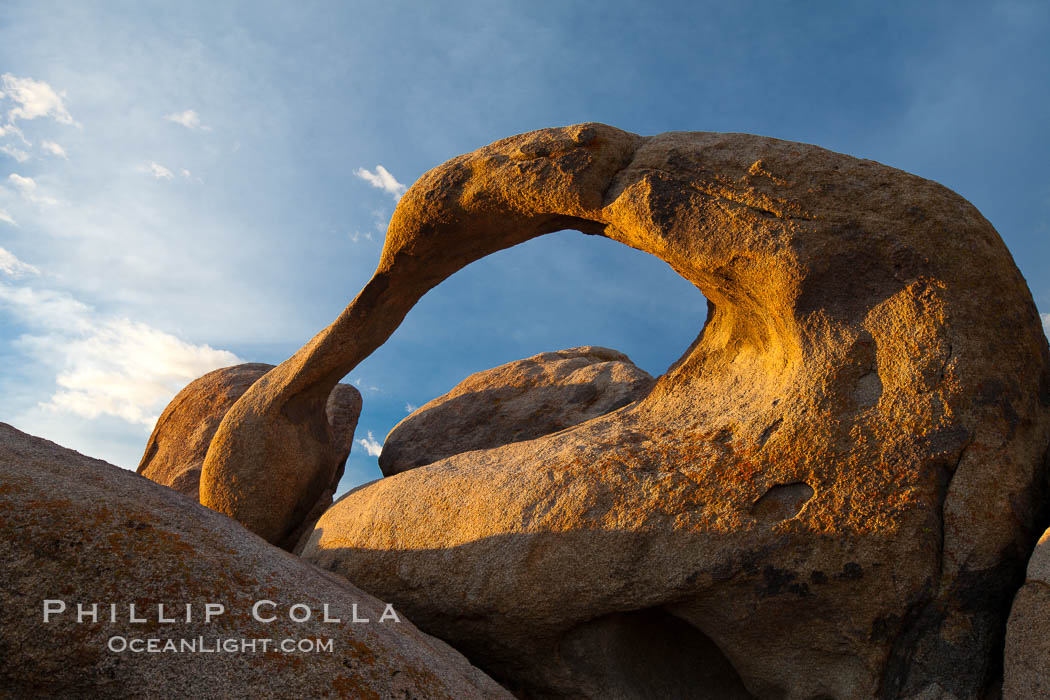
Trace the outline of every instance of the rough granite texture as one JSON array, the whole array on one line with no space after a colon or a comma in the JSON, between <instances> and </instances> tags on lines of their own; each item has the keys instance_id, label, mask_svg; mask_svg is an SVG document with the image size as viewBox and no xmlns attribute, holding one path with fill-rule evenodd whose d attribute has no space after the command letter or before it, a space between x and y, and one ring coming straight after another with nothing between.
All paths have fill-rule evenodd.
<instances>
[{"instance_id":1,"label":"rough granite texture","mask_svg":"<svg viewBox=\"0 0 1050 700\"><path fill-rule=\"evenodd\" d=\"M1026 581L1015 598L1007 627L1004 666L1003 700L1026 700L1050 697L1050 529L1041 538L1029 562Z\"/></svg>"},{"instance_id":2,"label":"rough granite texture","mask_svg":"<svg viewBox=\"0 0 1050 700\"><path fill-rule=\"evenodd\" d=\"M386 438L378 462L383 474L388 476L467 451L490 448L547 435L621 408L639 399L651 389L656 380L633 364L626 355L607 348L586 346L541 354L470 375L447 393L427 403L402 420Z\"/></svg>"},{"instance_id":3,"label":"rough granite texture","mask_svg":"<svg viewBox=\"0 0 1050 700\"><path fill-rule=\"evenodd\" d=\"M323 571L269 544L232 521L142 477L0 424L0 572L0 693L3 697L92 698L267 698L320 697L367 698L510 698L509 694L444 643L419 631L408 621L378 623L386 606L335 574ZM283 654L275 651L220 653L140 653L108 651L107 645L113 636L140 639L255 639L332 640L332 652ZM99 622L76 622L76 604L99 604ZM267 624L251 619L252 604L268 599L277 606L261 608L261 615L277 614L277 620ZM291 622L289 608L300 602L314 609L310 622ZM44 600L65 601L67 611L43 623ZM205 623L204 603L222 603L227 612ZM350 623L353 603L369 624ZM322 622L324 604L342 624ZM147 623L129 623L129 603ZM164 616L179 622L158 622L157 603L165 605ZM118 604L117 623L109 622L111 603ZM186 603L191 604L192 623L183 621Z\"/></svg>"},{"instance_id":4,"label":"rough granite texture","mask_svg":"<svg viewBox=\"0 0 1050 700\"><path fill-rule=\"evenodd\" d=\"M978 697L997 682L1007 613L1036 537L1050 426L1050 352L1029 290L995 229L965 199L935 183L883 165L811 146L744 134L672 133L643 137L594 123L516 135L449 161L422 176L397 204L376 274L340 316L292 357L255 383L225 416L207 454L201 481L207 504L240 519L259 502L277 504L296 473L327 470L335 455L323 405L334 384L385 341L423 294L472 260L566 227L610 238L659 257L701 290L712 306L699 338L643 399L624 409L537 439L463 453L370 484L339 500L320 520L302 555L402 607L425 629L453 643L477 664L522 693L552 697L606 697L613 673L622 694L644 685L649 666L624 657L634 639L681 640L696 650L688 664L661 655L681 676L680 695L694 691L702 668L762 699ZM258 517L251 529L263 533L285 517L291 501ZM615 628L619 645L594 629Z\"/></svg>"},{"instance_id":5,"label":"rough granite texture","mask_svg":"<svg viewBox=\"0 0 1050 700\"><path fill-rule=\"evenodd\" d=\"M212 371L195 380L182 389L164 409L148 441L137 471L153 481L170 487L197 501L201 500L199 489L201 470L209 445L225 414L255 381L272 369L273 365L258 363L246 363ZM307 511L292 511L273 543L289 550L331 504L353 442L353 437L362 404L361 395L352 385L338 384L329 394L325 412L333 433L335 447L343 455L336 462L327 484Z\"/></svg>"}]
</instances>

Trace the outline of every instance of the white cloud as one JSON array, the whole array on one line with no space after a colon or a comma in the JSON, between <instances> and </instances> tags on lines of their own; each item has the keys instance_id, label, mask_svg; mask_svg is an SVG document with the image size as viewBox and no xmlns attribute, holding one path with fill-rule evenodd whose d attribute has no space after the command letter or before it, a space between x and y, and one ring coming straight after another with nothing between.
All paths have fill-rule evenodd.
<instances>
[{"instance_id":1,"label":"white cloud","mask_svg":"<svg viewBox=\"0 0 1050 700\"><path fill-rule=\"evenodd\" d=\"M376 231L385 236L391 217L384 208L374 209L371 213Z\"/></svg>"},{"instance_id":2,"label":"white cloud","mask_svg":"<svg viewBox=\"0 0 1050 700\"><path fill-rule=\"evenodd\" d=\"M392 174L381 165L377 165L374 173L363 168L359 168L355 171L355 175L369 182L372 186L385 191L393 196L395 200L399 200L408 188L396 180Z\"/></svg>"},{"instance_id":3,"label":"white cloud","mask_svg":"<svg viewBox=\"0 0 1050 700\"><path fill-rule=\"evenodd\" d=\"M50 154L64 159L68 159L67 153L62 146L52 141L46 140L41 142L41 149Z\"/></svg>"},{"instance_id":4,"label":"white cloud","mask_svg":"<svg viewBox=\"0 0 1050 700\"><path fill-rule=\"evenodd\" d=\"M49 404L57 409L90 418L105 414L114 415L132 423L139 423L152 429L161 410L177 391L194 379L215 368L237 364L240 360L228 351L214 349L206 345L194 345L145 324L124 319L104 320L84 336L71 342L64 348L68 368L56 377L60 390L53 395Z\"/></svg>"},{"instance_id":5,"label":"white cloud","mask_svg":"<svg viewBox=\"0 0 1050 700\"><path fill-rule=\"evenodd\" d=\"M409 414L413 413L418 410L418 406L416 406L410 403L406 402L405 407L405 412Z\"/></svg>"},{"instance_id":6,"label":"white cloud","mask_svg":"<svg viewBox=\"0 0 1050 700\"><path fill-rule=\"evenodd\" d=\"M28 146L31 144L26 138L21 130L15 124L5 124L7 125L0 124L0 137L11 135L17 136L22 143Z\"/></svg>"},{"instance_id":7,"label":"white cloud","mask_svg":"<svg viewBox=\"0 0 1050 700\"><path fill-rule=\"evenodd\" d=\"M7 144L0 146L0 153L4 153L14 159L17 163L22 163L29 159L29 153L23 150Z\"/></svg>"},{"instance_id":8,"label":"white cloud","mask_svg":"<svg viewBox=\"0 0 1050 700\"><path fill-rule=\"evenodd\" d=\"M39 290L24 286L11 286L0 283L0 301L26 324L40 329L71 334L75 334L87 331L89 327L86 320L91 314L92 309L67 294L46 289Z\"/></svg>"},{"instance_id":9,"label":"white cloud","mask_svg":"<svg viewBox=\"0 0 1050 700\"><path fill-rule=\"evenodd\" d=\"M31 193L35 191L37 186L36 182L31 178L22 176L12 172L9 176L9 180L17 188L24 193Z\"/></svg>"},{"instance_id":10,"label":"white cloud","mask_svg":"<svg viewBox=\"0 0 1050 700\"><path fill-rule=\"evenodd\" d=\"M0 248L0 271L8 275L15 277L19 277L28 274L37 275L40 273L39 269L18 259L15 255L3 248Z\"/></svg>"},{"instance_id":11,"label":"white cloud","mask_svg":"<svg viewBox=\"0 0 1050 700\"><path fill-rule=\"evenodd\" d=\"M22 176L16 173L11 173L8 179L19 191L25 200L43 206L53 206L60 203L57 199L44 195L38 194L38 185L32 178Z\"/></svg>"},{"instance_id":12,"label":"white cloud","mask_svg":"<svg viewBox=\"0 0 1050 700\"><path fill-rule=\"evenodd\" d=\"M140 171L148 174L157 179L162 179L169 180L173 179L174 175L171 170L160 164L152 161L141 167Z\"/></svg>"},{"instance_id":13,"label":"white cloud","mask_svg":"<svg viewBox=\"0 0 1050 700\"><path fill-rule=\"evenodd\" d=\"M364 391L375 392L377 393L382 391L379 387L372 385L364 385L363 380L359 378L353 381L353 383L359 390Z\"/></svg>"},{"instance_id":14,"label":"white cloud","mask_svg":"<svg viewBox=\"0 0 1050 700\"><path fill-rule=\"evenodd\" d=\"M381 454L383 445L376 440L372 432L368 431L366 439L358 439L356 442L361 445L369 456L373 457L377 457Z\"/></svg>"},{"instance_id":15,"label":"white cloud","mask_svg":"<svg viewBox=\"0 0 1050 700\"><path fill-rule=\"evenodd\" d=\"M195 110L190 109L182 112L166 115L164 119L183 126L188 129L193 130L206 131L210 131L211 127L202 124L199 115Z\"/></svg>"},{"instance_id":16,"label":"white cloud","mask_svg":"<svg viewBox=\"0 0 1050 700\"><path fill-rule=\"evenodd\" d=\"M347 236L352 243L357 243L363 240L372 241L374 240L373 236L371 232L361 233L359 231L355 231Z\"/></svg>"},{"instance_id":17,"label":"white cloud","mask_svg":"<svg viewBox=\"0 0 1050 700\"><path fill-rule=\"evenodd\" d=\"M8 112L8 119L11 124L18 119L27 120L45 116L49 116L59 123L72 125L76 123L64 105L65 92L57 93L48 83L27 78L20 78L5 73L1 77L5 96L13 100L18 105Z\"/></svg>"},{"instance_id":18,"label":"white cloud","mask_svg":"<svg viewBox=\"0 0 1050 700\"><path fill-rule=\"evenodd\" d=\"M13 226L17 226L17 223L5 209L0 208L0 221L1 221Z\"/></svg>"},{"instance_id":19,"label":"white cloud","mask_svg":"<svg viewBox=\"0 0 1050 700\"><path fill-rule=\"evenodd\" d=\"M108 415L151 429L164 405L185 385L208 371L241 362L233 353L187 342L161 330L124 318L106 318L66 293L0 283L0 303L32 330L15 342L32 361L43 364L54 372L57 389L48 401L40 405L52 411L69 413L90 419Z\"/></svg>"},{"instance_id":20,"label":"white cloud","mask_svg":"<svg viewBox=\"0 0 1050 700\"><path fill-rule=\"evenodd\" d=\"M1044 332L1050 339L1050 313L1044 313L1040 315Z\"/></svg>"}]
</instances>

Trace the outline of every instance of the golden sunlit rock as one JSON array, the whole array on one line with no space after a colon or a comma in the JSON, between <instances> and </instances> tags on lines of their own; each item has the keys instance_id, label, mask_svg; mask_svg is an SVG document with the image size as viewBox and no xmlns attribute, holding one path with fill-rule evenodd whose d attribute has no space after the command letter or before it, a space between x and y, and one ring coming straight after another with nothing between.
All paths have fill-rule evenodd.
<instances>
[{"instance_id":1,"label":"golden sunlit rock","mask_svg":"<svg viewBox=\"0 0 1050 700\"><path fill-rule=\"evenodd\" d=\"M204 461L200 500L276 542L291 514L308 508L336 457L323 405L334 384L387 339L420 296L472 260L566 227L610 238L659 257L701 290L713 306L699 338L644 398L629 407L533 440L458 454L362 487L337 502L320 520L302 555L403 608L420 627L448 641L513 690L556 697L629 695L659 676L671 695L712 683L760 698L977 697L993 684L1009 603L1034 540L1050 432L1050 353L1028 288L995 230L970 203L936 183L885 166L802 144L743 134L669 133L646 138L594 123L517 135L451 160L420 177L397 206L376 275L333 324L250 388L224 418Z\"/></svg>"},{"instance_id":2,"label":"golden sunlit rock","mask_svg":"<svg viewBox=\"0 0 1050 700\"><path fill-rule=\"evenodd\" d=\"M201 468L211 441L224 415L253 383L272 369L273 365L258 363L246 363L213 371L195 380L181 390L163 411L148 442L137 472L153 481L171 487L196 501L200 500L199 487ZM350 385L338 384L330 393L326 407L327 420L332 427L335 447L342 456L336 459L335 469L310 509L284 525L288 533L278 544L289 550L331 504L353 442L353 435L361 409L361 396L357 389Z\"/></svg>"}]
</instances>

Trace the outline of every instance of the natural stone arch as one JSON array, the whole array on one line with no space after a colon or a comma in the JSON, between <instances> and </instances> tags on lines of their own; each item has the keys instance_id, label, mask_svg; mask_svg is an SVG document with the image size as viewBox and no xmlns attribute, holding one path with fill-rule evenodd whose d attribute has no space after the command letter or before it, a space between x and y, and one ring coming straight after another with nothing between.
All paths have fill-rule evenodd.
<instances>
[{"instance_id":1,"label":"natural stone arch","mask_svg":"<svg viewBox=\"0 0 1050 700\"><path fill-rule=\"evenodd\" d=\"M986 686L996 671L985 662L1000 639L1009 595L1034 531L1033 514L1048 437L1049 354L1029 292L996 232L969 203L934 182L811 146L740 134L672 133L646 138L590 123L514 136L450 161L421 177L397 206L376 275L333 324L257 384L231 409L211 445L202 475L202 502L229 514L272 541L332 469L323 402L334 384L388 337L421 295L472 260L565 227L611 238L664 259L714 304L701 338L641 402L628 409L534 441L455 456L354 491L324 516L303 554L403 608L423 629L438 630L494 675L547 692L583 683L564 659L545 657L551 644L589 621L615 612L661 608L689 622L719 645L752 693L764 697L893 697L917 694L935 682L963 698ZM583 561L584 577L564 575Z\"/></svg>"}]
</instances>

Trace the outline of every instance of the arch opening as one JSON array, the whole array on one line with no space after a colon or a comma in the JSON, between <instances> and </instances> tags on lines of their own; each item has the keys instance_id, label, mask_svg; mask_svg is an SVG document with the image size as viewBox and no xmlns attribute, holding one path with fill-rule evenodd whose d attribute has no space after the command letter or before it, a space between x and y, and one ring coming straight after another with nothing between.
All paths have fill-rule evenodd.
<instances>
[{"instance_id":1,"label":"arch opening","mask_svg":"<svg viewBox=\"0 0 1050 700\"><path fill-rule=\"evenodd\" d=\"M707 322L711 304L697 287L657 257L611 239L570 229L546 234L489 255L462 268L425 294L387 341L351 373L349 381L356 382L365 397L356 437L372 446L356 443L338 493L381 476L373 454L393 427L415 409L453 389L469 375L544 353L582 346L601 346L624 353L637 366L656 378L688 356L699 340L698 332Z\"/></svg>"}]
</instances>

